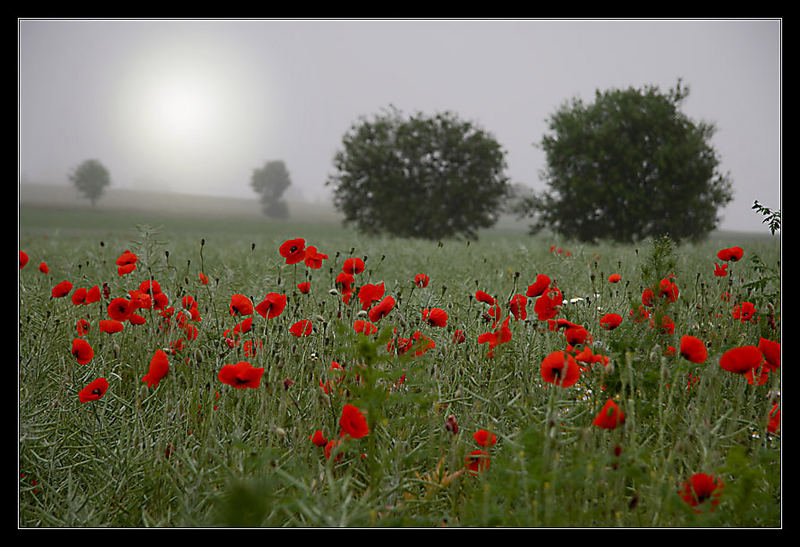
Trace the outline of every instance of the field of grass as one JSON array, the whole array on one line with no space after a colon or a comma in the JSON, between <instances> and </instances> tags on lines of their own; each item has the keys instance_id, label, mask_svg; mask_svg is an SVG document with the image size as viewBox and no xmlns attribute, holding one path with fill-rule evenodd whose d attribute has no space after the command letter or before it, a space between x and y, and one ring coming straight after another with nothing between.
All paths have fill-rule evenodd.
<instances>
[{"instance_id":1,"label":"field of grass","mask_svg":"<svg viewBox=\"0 0 800 547\"><path fill-rule=\"evenodd\" d=\"M781 527L782 481L780 429L770 418L780 406L780 368L763 341L781 342L779 237L718 236L702 244L676 247L664 239L635 246L582 245L509 231L484 232L478 241L429 242L367 237L333 224L304 222L278 223L255 219L198 219L84 210L25 207L20 210L20 248L30 260L19 272L19 527L37 527ZM163 297L147 300L113 333L100 329L113 299L129 299L150 280L158 282ZM525 295L541 273L564 295L552 316L537 316L536 297L528 295L525 319L507 305L514 295ZM294 237L328 255L319 268L287 263L278 248ZM232 314L232 296L241 295L256 307L270 292L286 296L286 307L274 318L250 309ZM723 354L746 345L759 348L759 363L735 373L720 366ZM384 317L369 316L379 301L361 304L359 288L380 283L395 303ZM347 258L361 257L366 269L353 275L351 296L337 279ZM697 337L708 352L702 362L692 362L679 351L684 335ZM595 425L597 417L610 399L625 416L612 429ZM226 366L244 362L260 370L254 379L229 382ZM160 350L167 356L168 371L156 384L143 381ZM119 274L117 260L127 250L138 257L133 272ZM73 303L77 289L99 287L100 301ZM82 365L72 348L76 338L92 346L92 358ZM78 393L99 377L109 384L84 403ZM745 251L740 261L722 262L716 252L737 245ZM543 366L554 353L565 364L555 381ZM688 504L683 487L695 475L699 504ZM623 322L613 330L601 327L600 319L607 313L619 313ZM309 336L294 336L289 329L302 319L312 321ZM425 321L424 309L445 311L445 324ZM359 319L375 325L377 331L366 336L353 329ZM640 308L647 287L655 288L654 304ZM50 292L64 280L73 284L63 297ZM713 475L716 488L708 489L697 474ZM660 296L665 278L678 289ZM715 264L727 264L726 276L715 276ZM497 307L480 299L481 290L496 299ZM417 274L430 276L426 287L414 282ZM87 320L88 332L78 333L79 320ZM318 430L325 443L311 439ZM297 288L309 281L308 294Z\"/></svg>"}]
</instances>

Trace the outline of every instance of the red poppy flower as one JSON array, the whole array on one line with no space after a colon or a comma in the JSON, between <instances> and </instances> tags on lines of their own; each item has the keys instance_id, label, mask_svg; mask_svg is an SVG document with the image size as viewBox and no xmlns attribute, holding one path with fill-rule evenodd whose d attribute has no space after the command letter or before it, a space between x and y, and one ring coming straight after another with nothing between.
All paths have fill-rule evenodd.
<instances>
[{"instance_id":1,"label":"red poppy flower","mask_svg":"<svg viewBox=\"0 0 800 547\"><path fill-rule=\"evenodd\" d=\"M378 330L377 326L367 321L363 320L355 320L353 326L354 330L365 335L370 335L374 333Z\"/></svg>"},{"instance_id":2,"label":"red poppy flower","mask_svg":"<svg viewBox=\"0 0 800 547\"><path fill-rule=\"evenodd\" d=\"M47 274L49 273L49 269L48 265L44 262L41 262L39 265L38 270L42 273Z\"/></svg>"},{"instance_id":3,"label":"red poppy flower","mask_svg":"<svg viewBox=\"0 0 800 547\"><path fill-rule=\"evenodd\" d=\"M537 297L542 295L548 288L550 286L551 280L547 275L543 274L538 274L536 280L533 284L529 285L526 292L526 296L531 297Z\"/></svg>"},{"instance_id":4,"label":"red poppy flower","mask_svg":"<svg viewBox=\"0 0 800 547\"><path fill-rule=\"evenodd\" d=\"M643 290L642 297L642 303L644 306L651 307L653 306L654 302L655 295L653 289L648 287Z\"/></svg>"},{"instance_id":5,"label":"red poppy flower","mask_svg":"<svg viewBox=\"0 0 800 547\"><path fill-rule=\"evenodd\" d=\"M493 306L496 302L495 298L484 291L478 290L475 294L476 300L486 303Z\"/></svg>"},{"instance_id":6,"label":"red poppy flower","mask_svg":"<svg viewBox=\"0 0 800 547\"><path fill-rule=\"evenodd\" d=\"M230 307L229 305L231 315L252 315L254 310L251 300L242 294L235 294L231 296Z\"/></svg>"},{"instance_id":7,"label":"red poppy flower","mask_svg":"<svg viewBox=\"0 0 800 547\"><path fill-rule=\"evenodd\" d=\"M323 253L318 252L317 248L313 246L308 246L310 247L306 248L304 260L306 266L313 269L319 269L322 265L322 261L328 258L328 255Z\"/></svg>"},{"instance_id":8,"label":"red poppy flower","mask_svg":"<svg viewBox=\"0 0 800 547\"><path fill-rule=\"evenodd\" d=\"M465 458L465 465L467 470L471 475L476 476L481 472L486 471L490 466L490 457L488 453L479 449L471 451Z\"/></svg>"},{"instance_id":9,"label":"red poppy flower","mask_svg":"<svg viewBox=\"0 0 800 547\"><path fill-rule=\"evenodd\" d=\"M84 301L87 305L88 304L96 302L100 300L100 291L99 286L95 285L87 291L86 297Z\"/></svg>"},{"instance_id":10,"label":"red poppy flower","mask_svg":"<svg viewBox=\"0 0 800 547\"><path fill-rule=\"evenodd\" d=\"M466 336L464 332L463 331L459 329L460 330L455 330L453 335L452 342L453 343L455 344L460 343L464 343L466 340Z\"/></svg>"},{"instance_id":11,"label":"red poppy flower","mask_svg":"<svg viewBox=\"0 0 800 547\"><path fill-rule=\"evenodd\" d=\"M751 369L745 372L743 375L747 380L750 385L762 385L766 384L769 379L769 370L763 365Z\"/></svg>"},{"instance_id":12,"label":"red poppy flower","mask_svg":"<svg viewBox=\"0 0 800 547\"><path fill-rule=\"evenodd\" d=\"M387 296L376 305L369 310L369 318L374 324L390 313L396 302L392 296Z\"/></svg>"},{"instance_id":13,"label":"red poppy flower","mask_svg":"<svg viewBox=\"0 0 800 547\"><path fill-rule=\"evenodd\" d=\"M582 351L574 356L575 360L580 363L594 364L599 363L605 367L610 361L609 357L598 354L594 354L589 346L585 346ZM585 367L580 370L587 370Z\"/></svg>"},{"instance_id":14,"label":"red poppy flower","mask_svg":"<svg viewBox=\"0 0 800 547\"><path fill-rule=\"evenodd\" d=\"M140 283L139 288L140 291L147 294L154 295L162 292L159 282L153 279L146 279Z\"/></svg>"},{"instance_id":15,"label":"red poppy flower","mask_svg":"<svg viewBox=\"0 0 800 547\"><path fill-rule=\"evenodd\" d=\"M299 283L297 286L298 290L303 294L308 294L310 291L310 282L302 282L304 283Z\"/></svg>"},{"instance_id":16,"label":"red poppy flower","mask_svg":"<svg viewBox=\"0 0 800 547\"><path fill-rule=\"evenodd\" d=\"M369 432L369 428L365 417L360 409L350 404L346 404L343 408L339 423L342 431L341 436L356 439L366 436Z\"/></svg>"},{"instance_id":17,"label":"red poppy flower","mask_svg":"<svg viewBox=\"0 0 800 547\"><path fill-rule=\"evenodd\" d=\"M362 259L357 257L352 257L354 258L349 258L344 261L342 269L343 272L353 275L362 273L365 268L365 264Z\"/></svg>"},{"instance_id":18,"label":"red poppy flower","mask_svg":"<svg viewBox=\"0 0 800 547\"><path fill-rule=\"evenodd\" d=\"M707 349L705 344L699 339L690 335L683 335L680 341L680 356L691 362L698 363L704 363L707 358Z\"/></svg>"},{"instance_id":19,"label":"red poppy flower","mask_svg":"<svg viewBox=\"0 0 800 547\"><path fill-rule=\"evenodd\" d=\"M776 403L771 410L768 417L768 423L767 428L769 432L775 434L780 430L780 406Z\"/></svg>"},{"instance_id":20,"label":"red poppy flower","mask_svg":"<svg viewBox=\"0 0 800 547\"><path fill-rule=\"evenodd\" d=\"M266 319L271 319L279 316L285 309L287 302L287 296L274 292L270 292L265 297L255 308L255 311L260 315Z\"/></svg>"},{"instance_id":21,"label":"red poppy flower","mask_svg":"<svg viewBox=\"0 0 800 547\"><path fill-rule=\"evenodd\" d=\"M81 338L75 338L73 341L71 353L76 359L79 364L84 365L89 363L93 358L93 349L87 341Z\"/></svg>"},{"instance_id":22,"label":"red poppy flower","mask_svg":"<svg viewBox=\"0 0 800 547\"><path fill-rule=\"evenodd\" d=\"M704 503L705 501L710 500L712 512L719 502L719 498L722 494L723 484L719 478L703 473L698 473L691 476L690 481L684 481L680 494L684 501L692 507L696 508ZM702 512L699 508L694 510L698 513Z\"/></svg>"},{"instance_id":23,"label":"red poppy flower","mask_svg":"<svg viewBox=\"0 0 800 547\"><path fill-rule=\"evenodd\" d=\"M72 293L71 300L74 305L81 305L86 304L85 300L88 292L86 288L78 288Z\"/></svg>"},{"instance_id":24,"label":"red poppy flower","mask_svg":"<svg viewBox=\"0 0 800 547\"><path fill-rule=\"evenodd\" d=\"M666 299L670 302L674 302L677 300L679 293L678 287L674 282L667 278L660 280L658 296Z\"/></svg>"},{"instance_id":25,"label":"red poppy flower","mask_svg":"<svg viewBox=\"0 0 800 547\"><path fill-rule=\"evenodd\" d=\"M222 383L233 386L234 388L241 389L250 388L255 389L259 387L260 381L264 373L264 368L253 367L248 361L241 361L234 365L230 364L223 365L218 374L218 378Z\"/></svg>"},{"instance_id":26,"label":"red poppy flower","mask_svg":"<svg viewBox=\"0 0 800 547\"><path fill-rule=\"evenodd\" d=\"M771 370L780 368L781 354L780 343L775 341L771 341L762 337L759 341L758 347L766 360L765 366Z\"/></svg>"},{"instance_id":27,"label":"red poppy flower","mask_svg":"<svg viewBox=\"0 0 800 547\"><path fill-rule=\"evenodd\" d=\"M342 444L340 440L332 439L325 445L324 452L326 459L330 459L331 455L335 454L335 450ZM343 455L342 453L338 453L335 460L336 462L340 461Z\"/></svg>"},{"instance_id":28,"label":"red poppy flower","mask_svg":"<svg viewBox=\"0 0 800 547\"><path fill-rule=\"evenodd\" d=\"M352 294L352 286L354 279L352 275L348 273L344 272L340 272L337 276L335 282L337 287L341 293L343 301L347 304Z\"/></svg>"},{"instance_id":29,"label":"red poppy flower","mask_svg":"<svg viewBox=\"0 0 800 547\"><path fill-rule=\"evenodd\" d=\"M119 321L124 321L128 320L135 309L131 301L121 297L117 297L112 299L107 309L107 312L110 318Z\"/></svg>"},{"instance_id":30,"label":"red poppy flower","mask_svg":"<svg viewBox=\"0 0 800 547\"><path fill-rule=\"evenodd\" d=\"M612 273L608 278L608 282L611 283L618 283L621 279L621 275L617 273Z\"/></svg>"},{"instance_id":31,"label":"red poppy flower","mask_svg":"<svg viewBox=\"0 0 800 547\"><path fill-rule=\"evenodd\" d=\"M252 358L256 356L257 352L263 348L263 343L261 340L255 341L250 340L246 340L242 345L243 351L245 356Z\"/></svg>"},{"instance_id":32,"label":"red poppy flower","mask_svg":"<svg viewBox=\"0 0 800 547\"><path fill-rule=\"evenodd\" d=\"M509 308L512 314L515 318L515 320L525 320L527 317L527 313L526 309L527 303L527 296L520 294L516 294L511 300L509 304Z\"/></svg>"},{"instance_id":33,"label":"red poppy flower","mask_svg":"<svg viewBox=\"0 0 800 547\"><path fill-rule=\"evenodd\" d=\"M128 250L126 250L117 258L116 262L119 277L130 273L136 269L136 263L138 259L137 255L133 253Z\"/></svg>"},{"instance_id":34,"label":"red poppy flower","mask_svg":"<svg viewBox=\"0 0 800 547\"><path fill-rule=\"evenodd\" d=\"M727 371L739 374L743 374L756 367L760 366L764 359L762 352L756 346L750 345L735 347L725 352L720 359L720 364L721 368Z\"/></svg>"},{"instance_id":35,"label":"red poppy flower","mask_svg":"<svg viewBox=\"0 0 800 547\"><path fill-rule=\"evenodd\" d=\"M501 307L499 303L494 303L496 304L491 305L487 312L483 313L483 317L485 321L492 321L492 328L496 327L497 323L503 316Z\"/></svg>"},{"instance_id":36,"label":"red poppy flower","mask_svg":"<svg viewBox=\"0 0 800 547\"><path fill-rule=\"evenodd\" d=\"M637 323L644 321L650 317L651 313L644 305L640 305L637 310L631 309L629 314L632 320Z\"/></svg>"},{"instance_id":37,"label":"red poppy flower","mask_svg":"<svg viewBox=\"0 0 800 547\"><path fill-rule=\"evenodd\" d=\"M720 260L726 261L735 262L741 259L743 255L743 248L736 246L729 248L718 251L717 256Z\"/></svg>"},{"instance_id":38,"label":"red poppy flower","mask_svg":"<svg viewBox=\"0 0 800 547\"><path fill-rule=\"evenodd\" d=\"M564 333L568 344L573 345L577 345L587 343L587 339L590 343L593 339L587 329L582 326L578 325L576 326L571 326L565 329Z\"/></svg>"},{"instance_id":39,"label":"red poppy flower","mask_svg":"<svg viewBox=\"0 0 800 547\"><path fill-rule=\"evenodd\" d=\"M241 334L246 333L250 331L252 327L252 321L253 321L252 317L248 317L248 318L234 326L233 331L236 334Z\"/></svg>"},{"instance_id":40,"label":"red poppy flower","mask_svg":"<svg viewBox=\"0 0 800 547\"><path fill-rule=\"evenodd\" d=\"M163 350L159 349L154 354L150 361L148 373L142 378L142 381L147 383L148 387L157 387L160 382L169 372L169 363L167 355Z\"/></svg>"},{"instance_id":41,"label":"red poppy flower","mask_svg":"<svg viewBox=\"0 0 800 547\"><path fill-rule=\"evenodd\" d=\"M201 284L205 285L209 284L209 280L207 276L202 272L199 272L199 276L198 277Z\"/></svg>"},{"instance_id":42,"label":"red poppy flower","mask_svg":"<svg viewBox=\"0 0 800 547\"><path fill-rule=\"evenodd\" d=\"M534 304L534 311L541 322L555 317L558 313L563 302L563 296L559 289L551 287L537 298Z\"/></svg>"},{"instance_id":43,"label":"red poppy flower","mask_svg":"<svg viewBox=\"0 0 800 547\"><path fill-rule=\"evenodd\" d=\"M593 420L593 425L604 429L614 429L625 422L625 414L619 409L617 405L612 399L608 399L605 404Z\"/></svg>"},{"instance_id":44,"label":"red poppy flower","mask_svg":"<svg viewBox=\"0 0 800 547\"><path fill-rule=\"evenodd\" d=\"M622 321L622 317L618 314L614 313L608 313L601 317L599 322L602 327L607 330L612 330L616 328L620 325Z\"/></svg>"},{"instance_id":45,"label":"red poppy flower","mask_svg":"<svg viewBox=\"0 0 800 547\"><path fill-rule=\"evenodd\" d=\"M741 302L743 303L734 305L732 312L732 318L741 320L739 322L745 322L757 319L755 305L749 302Z\"/></svg>"},{"instance_id":46,"label":"red poppy flower","mask_svg":"<svg viewBox=\"0 0 800 547\"><path fill-rule=\"evenodd\" d=\"M54 286L51 292L52 297L57 298L63 297L67 295L73 289L73 284L69 281L65 281L67 280L61 282Z\"/></svg>"},{"instance_id":47,"label":"red poppy flower","mask_svg":"<svg viewBox=\"0 0 800 547\"><path fill-rule=\"evenodd\" d=\"M659 329L662 334L673 334L675 327L674 323L672 319L666 315L663 315L661 319L661 323Z\"/></svg>"},{"instance_id":48,"label":"red poppy flower","mask_svg":"<svg viewBox=\"0 0 800 547\"><path fill-rule=\"evenodd\" d=\"M114 333L121 332L124 328L124 324L117 320L111 319L99 320L99 327L102 332L113 334Z\"/></svg>"},{"instance_id":49,"label":"red poppy flower","mask_svg":"<svg viewBox=\"0 0 800 547\"><path fill-rule=\"evenodd\" d=\"M305 257L305 240L301 238L297 238L295 239L287 240L280 245L279 250L280 255L285 258L285 263L289 265L298 263L303 261Z\"/></svg>"},{"instance_id":50,"label":"red poppy flower","mask_svg":"<svg viewBox=\"0 0 800 547\"><path fill-rule=\"evenodd\" d=\"M431 349L435 348L435 342L418 331L414 333L409 341L409 347L414 347L414 356L418 357L424 354Z\"/></svg>"},{"instance_id":51,"label":"red poppy flower","mask_svg":"<svg viewBox=\"0 0 800 547\"><path fill-rule=\"evenodd\" d=\"M563 351L554 351L547 356L541 363L541 374L544 381L550 383L563 387L569 387L573 385L578 381L580 374L580 370L576 362L572 356Z\"/></svg>"},{"instance_id":52,"label":"red poppy flower","mask_svg":"<svg viewBox=\"0 0 800 547\"><path fill-rule=\"evenodd\" d=\"M90 329L90 322L86 319L79 319L76 325L76 329L79 336L86 336Z\"/></svg>"},{"instance_id":53,"label":"red poppy flower","mask_svg":"<svg viewBox=\"0 0 800 547\"><path fill-rule=\"evenodd\" d=\"M313 444L319 447L323 447L329 442L324 436L323 432L320 430L316 430L313 434L309 436Z\"/></svg>"},{"instance_id":54,"label":"red poppy flower","mask_svg":"<svg viewBox=\"0 0 800 547\"><path fill-rule=\"evenodd\" d=\"M437 327L446 327L448 319L448 315L446 311L440 308L433 308L431 309L426 309L422 310L423 320L432 326Z\"/></svg>"},{"instance_id":55,"label":"red poppy flower","mask_svg":"<svg viewBox=\"0 0 800 547\"><path fill-rule=\"evenodd\" d=\"M24 268L28 262L29 260L29 256L24 251L20 250L19 252L20 260L20 269Z\"/></svg>"},{"instance_id":56,"label":"red poppy flower","mask_svg":"<svg viewBox=\"0 0 800 547\"><path fill-rule=\"evenodd\" d=\"M306 320L302 320L295 323L289 329L290 333L296 337L304 337L310 335L313 329L312 321L307 319Z\"/></svg>"},{"instance_id":57,"label":"red poppy flower","mask_svg":"<svg viewBox=\"0 0 800 547\"><path fill-rule=\"evenodd\" d=\"M153 295L153 302L152 307L157 310L162 310L168 307L169 303L168 297L164 292L160 292Z\"/></svg>"},{"instance_id":58,"label":"red poppy flower","mask_svg":"<svg viewBox=\"0 0 800 547\"><path fill-rule=\"evenodd\" d=\"M152 308L152 300L151 296L147 293L139 290L133 290L128 292L128 296L130 301L133 309Z\"/></svg>"},{"instance_id":59,"label":"red poppy flower","mask_svg":"<svg viewBox=\"0 0 800 547\"><path fill-rule=\"evenodd\" d=\"M581 325L572 322L564 318L560 318L556 319L547 319L549 331L556 331L562 328L580 327Z\"/></svg>"},{"instance_id":60,"label":"red poppy flower","mask_svg":"<svg viewBox=\"0 0 800 547\"><path fill-rule=\"evenodd\" d=\"M385 285L383 282L379 284L373 284L369 283L365 284L359 289L358 296L364 310L368 310L374 301L379 301L385 295Z\"/></svg>"},{"instance_id":61,"label":"red poppy flower","mask_svg":"<svg viewBox=\"0 0 800 547\"><path fill-rule=\"evenodd\" d=\"M97 378L84 387L78 394L80 402L84 403L97 400L103 397L109 386L109 384L106 378Z\"/></svg>"},{"instance_id":62,"label":"red poppy flower","mask_svg":"<svg viewBox=\"0 0 800 547\"><path fill-rule=\"evenodd\" d=\"M500 328L494 331L484 333L478 336L478 343L480 344L489 343L489 349L488 356L493 356L493 351L498 345L509 342L513 336L509 327L508 328L509 317L506 317Z\"/></svg>"},{"instance_id":63,"label":"red poppy flower","mask_svg":"<svg viewBox=\"0 0 800 547\"><path fill-rule=\"evenodd\" d=\"M495 445L497 441L497 435L488 431L484 429L480 429L472 435L477 444L483 447L487 447Z\"/></svg>"},{"instance_id":64,"label":"red poppy flower","mask_svg":"<svg viewBox=\"0 0 800 547\"><path fill-rule=\"evenodd\" d=\"M128 320L131 324L136 325L141 325L146 323L146 318L142 316L132 312Z\"/></svg>"},{"instance_id":65,"label":"red poppy flower","mask_svg":"<svg viewBox=\"0 0 800 547\"><path fill-rule=\"evenodd\" d=\"M415 283L419 288L426 288L429 282L429 276L423 273L421 273L416 275L414 279Z\"/></svg>"},{"instance_id":66,"label":"red poppy flower","mask_svg":"<svg viewBox=\"0 0 800 547\"><path fill-rule=\"evenodd\" d=\"M727 276L728 272L726 271L729 264L725 263L721 266L715 262L715 268L714 275L718 277L722 277Z\"/></svg>"}]
</instances>

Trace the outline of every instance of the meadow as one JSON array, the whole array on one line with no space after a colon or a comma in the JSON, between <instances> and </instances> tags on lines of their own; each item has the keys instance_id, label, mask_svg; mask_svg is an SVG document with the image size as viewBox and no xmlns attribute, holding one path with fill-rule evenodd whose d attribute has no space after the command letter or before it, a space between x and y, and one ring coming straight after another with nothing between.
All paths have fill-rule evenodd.
<instances>
[{"instance_id":1,"label":"meadow","mask_svg":"<svg viewBox=\"0 0 800 547\"><path fill-rule=\"evenodd\" d=\"M584 528L719 527L774 528L782 526L780 404L780 239L766 231L763 237L717 234L701 244L678 246L664 238L629 247L607 243L591 246L504 230L482 232L478 241L417 241L362 235L334 224L243 219L203 219L28 207L20 210L19 245L28 260L19 270L18 407L18 527L491 527Z\"/></svg>"}]
</instances>

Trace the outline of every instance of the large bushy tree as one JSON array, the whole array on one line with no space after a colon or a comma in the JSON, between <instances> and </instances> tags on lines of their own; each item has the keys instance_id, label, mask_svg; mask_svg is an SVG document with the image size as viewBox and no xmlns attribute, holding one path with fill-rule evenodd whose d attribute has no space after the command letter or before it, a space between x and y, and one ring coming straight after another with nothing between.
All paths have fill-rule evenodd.
<instances>
[{"instance_id":1,"label":"large bushy tree","mask_svg":"<svg viewBox=\"0 0 800 547\"><path fill-rule=\"evenodd\" d=\"M251 179L251 187L259 194L263 212L268 216L274 218L288 218L288 206L283 198L283 194L291 184L290 176L283 160L267 161L262 167L254 170Z\"/></svg>"},{"instance_id":2,"label":"large bushy tree","mask_svg":"<svg viewBox=\"0 0 800 547\"><path fill-rule=\"evenodd\" d=\"M493 136L472 123L460 120L454 113L446 112L430 116L420 113L406 117L392 106L370 119L362 118L344 135L341 149L334 156L335 172L328 178L327 185L333 187L335 207L345 215L345 223L352 224L366 233L432 239L455 237L476 238L478 229L491 227L496 222L508 185L505 169L505 153Z\"/></svg>"},{"instance_id":3,"label":"large bushy tree","mask_svg":"<svg viewBox=\"0 0 800 547\"><path fill-rule=\"evenodd\" d=\"M106 167L99 161L95 159L90 159L83 162L69 174L69 180L83 196L90 200L93 207L102 195L106 186L109 186L111 182L110 174Z\"/></svg>"},{"instance_id":4,"label":"large bushy tree","mask_svg":"<svg viewBox=\"0 0 800 547\"><path fill-rule=\"evenodd\" d=\"M678 243L683 240L698 241L708 235L719 224L718 210L732 199L731 181L718 171L720 159L709 142L716 129L712 123L691 121L679 108L690 92L678 79L677 85L664 94L653 86L635 89L596 91L594 104L585 104L578 98L564 104L549 120L550 133L543 136L541 146L546 154L546 167L542 173L549 190L529 198L523 210L524 215L538 217L531 231L548 228L566 237L588 242L604 239L631 243L646 238L667 235Z\"/></svg>"}]
</instances>

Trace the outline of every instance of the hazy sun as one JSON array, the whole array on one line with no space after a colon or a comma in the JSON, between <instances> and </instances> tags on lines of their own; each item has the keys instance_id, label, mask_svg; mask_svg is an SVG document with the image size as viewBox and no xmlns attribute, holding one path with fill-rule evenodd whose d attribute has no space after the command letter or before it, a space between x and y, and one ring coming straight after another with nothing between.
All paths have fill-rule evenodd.
<instances>
[{"instance_id":1,"label":"hazy sun","mask_svg":"<svg viewBox=\"0 0 800 547\"><path fill-rule=\"evenodd\" d=\"M147 94L142 97L142 107L152 133L151 137L168 146L180 149L190 149L204 140L204 136L214 130L215 117L220 115L222 106L219 98L214 95L212 83L201 78L188 76L178 76L153 82Z\"/></svg>"},{"instance_id":2,"label":"hazy sun","mask_svg":"<svg viewBox=\"0 0 800 547\"><path fill-rule=\"evenodd\" d=\"M158 44L138 54L124 69L124 78L117 83L119 91L115 114L125 154L150 184L163 184L174 190L195 190L215 186L224 188L232 180L243 177L238 172L250 170L262 159L252 152L264 141L253 135L262 130L269 106L269 98L263 90L262 75L254 72L242 56L207 42L203 44L170 42Z\"/></svg>"}]
</instances>

